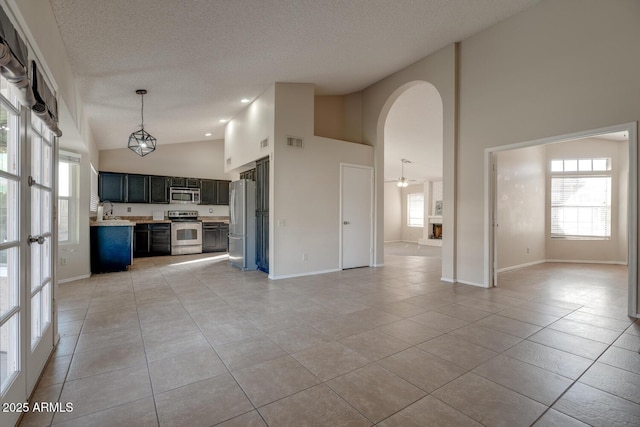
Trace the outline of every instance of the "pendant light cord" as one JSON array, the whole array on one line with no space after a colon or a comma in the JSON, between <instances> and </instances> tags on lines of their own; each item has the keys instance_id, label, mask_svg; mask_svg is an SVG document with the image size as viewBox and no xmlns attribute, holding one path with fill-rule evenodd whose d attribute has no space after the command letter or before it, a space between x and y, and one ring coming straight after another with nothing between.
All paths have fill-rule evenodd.
<instances>
[{"instance_id":1,"label":"pendant light cord","mask_svg":"<svg viewBox=\"0 0 640 427\"><path fill-rule=\"evenodd\" d=\"M142 93L141 96L141 129L144 130L144 117L143 113L144 109L144 93Z\"/></svg>"}]
</instances>

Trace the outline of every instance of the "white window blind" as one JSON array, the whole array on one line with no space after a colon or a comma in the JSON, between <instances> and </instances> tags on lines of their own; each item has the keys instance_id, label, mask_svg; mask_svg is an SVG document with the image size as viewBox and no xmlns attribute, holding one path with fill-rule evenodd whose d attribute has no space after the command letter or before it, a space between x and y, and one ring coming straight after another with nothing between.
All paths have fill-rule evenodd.
<instances>
[{"instance_id":1,"label":"white window blind","mask_svg":"<svg viewBox=\"0 0 640 427\"><path fill-rule=\"evenodd\" d=\"M407 222L408 226L413 227L423 227L424 223L424 193L411 193L407 195L407 208L408 218Z\"/></svg>"},{"instance_id":2,"label":"white window blind","mask_svg":"<svg viewBox=\"0 0 640 427\"><path fill-rule=\"evenodd\" d=\"M551 237L609 238L611 234L611 175L561 176L554 175L551 179Z\"/></svg>"},{"instance_id":3,"label":"white window blind","mask_svg":"<svg viewBox=\"0 0 640 427\"><path fill-rule=\"evenodd\" d=\"M90 182L90 212L96 212L98 205L99 201L98 192L98 173L95 169L91 163L90 166L91 171Z\"/></svg>"}]
</instances>

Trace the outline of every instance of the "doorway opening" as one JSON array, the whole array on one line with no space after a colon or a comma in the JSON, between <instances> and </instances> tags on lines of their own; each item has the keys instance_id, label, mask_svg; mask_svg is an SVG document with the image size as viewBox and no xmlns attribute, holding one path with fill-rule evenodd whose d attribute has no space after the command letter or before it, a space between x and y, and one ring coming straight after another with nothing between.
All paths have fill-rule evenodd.
<instances>
[{"instance_id":1,"label":"doorway opening","mask_svg":"<svg viewBox=\"0 0 640 427\"><path fill-rule=\"evenodd\" d=\"M635 233L637 221L637 147L636 123L623 125L486 150L487 208L485 235L487 247L485 284L489 287L507 283L514 270L523 273L525 268L540 280L555 275L558 286L549 288L548 292L555 293L570 280L583 283L585 288L597 285L589 280L594 271L607 272L619 281L621 271L626 280L620 285L628 290L621 307L627 306L628 315L637 316L637 239ZM573 269L593 272L581 278L579 274L568 273ZM603 284L610 279L603 277Z\"/></svg>"},{"instance_id":2,"label":"doorway opening","mask_svg":"<svg viewBox=\"0 0 640 427\"><path fill-rule=\"evenodd\" d=\"M384 256L423 256L442 259L443 222L442 217L443 183L443 103L437 90L432 84L425 82L417 82L403 88L393 101L384 123Z\"/></svg>"}]
</instances>

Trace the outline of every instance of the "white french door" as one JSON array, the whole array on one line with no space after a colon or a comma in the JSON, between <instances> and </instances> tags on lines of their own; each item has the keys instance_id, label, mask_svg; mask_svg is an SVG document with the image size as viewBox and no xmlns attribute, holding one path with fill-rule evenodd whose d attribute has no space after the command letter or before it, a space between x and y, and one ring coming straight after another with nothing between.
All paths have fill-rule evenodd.
<instances>
[{"instance_id":1,"label":"white french door","mask_svg":"<svg viewBox=\"0 0 640 427\"><path fill-rule=\"evenodd\" d=\"M20 107L5 79L0 78L0 399L3 407L0 413L0 425L13 426L24 409L23 405L30 395L53 347L53 262L52 251L54 246L53 207L55 192L55 138L28 109Z\"/></svg>"}]
</instances>

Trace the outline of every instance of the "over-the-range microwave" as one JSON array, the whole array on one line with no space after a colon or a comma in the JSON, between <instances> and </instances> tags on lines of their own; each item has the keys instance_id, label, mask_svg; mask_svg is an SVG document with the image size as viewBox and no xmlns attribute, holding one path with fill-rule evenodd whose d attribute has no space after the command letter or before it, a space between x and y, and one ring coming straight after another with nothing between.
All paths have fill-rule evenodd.
<instances>
[{"instance_id":1,"label":"over-the-range microwave","mask_svg":"<svg viewBox=\"0 0 640 427\"><path fill-rule=\"evenodd\" d=\"M200 189L196 188L170 187L169 196L169 202L179 204L200 204Z\"/></svg>"}]
</instances>

